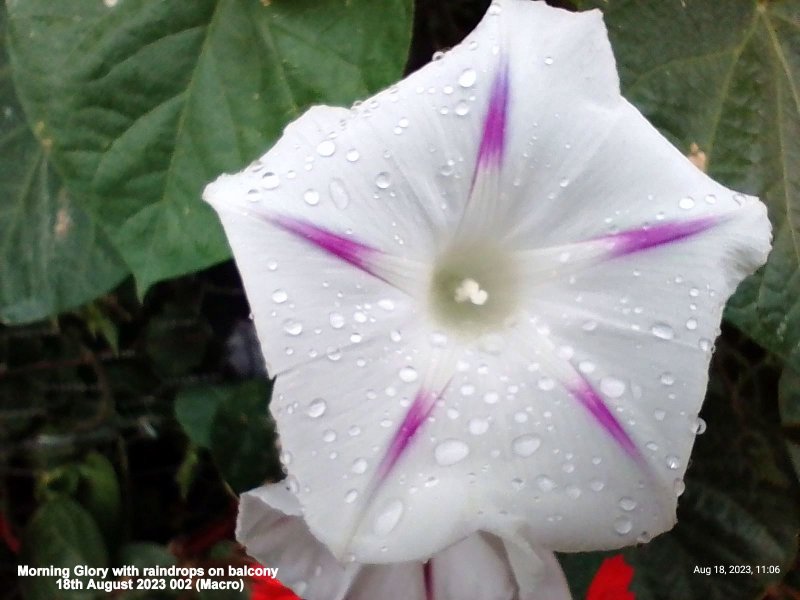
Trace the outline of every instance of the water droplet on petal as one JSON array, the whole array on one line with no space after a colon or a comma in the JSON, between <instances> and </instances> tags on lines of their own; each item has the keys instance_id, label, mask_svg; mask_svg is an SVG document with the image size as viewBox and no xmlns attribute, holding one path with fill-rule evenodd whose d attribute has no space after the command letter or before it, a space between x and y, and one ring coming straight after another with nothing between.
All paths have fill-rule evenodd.
<instances>
[{"instance_id":1,"label":"water droplet on petal","mask_svg":"<svg viewBox=\"0 0 800 600\"><path fill-rule=\"evenodd\" d=\"M554 62L554 59L550 56L548 56L544 58L544 63L549 66L550 64L551 66Z\"/></svg>"},{"instance_id":2,"label":"water droplet on petal","mask_svg":"<svg viewBox=\"0 0 800 600\"><path fill-rule=\"evenodd\" d=\"M317 146L317 151L319 155L325 157L329 157L333 155L336 151L336 147L335 143L331 140L325 140Z\"/></svg>"},{"instance_id":3,"label":"water droplet on petal","mask_svg":"<svg viewBox=\"0 0 800 600\"><path fill-rule=\"evenodd\" d=\"M693 330L697 329L698 325L698 321L694 318L691 318L686 321L686 328L689 330Z\"/></svg>"},{"instance_id":4,"label":"water droplet on petal","mask_svg":"<svg viewBox=\"0 0 800 600\"><path fill-rule=\"evenodd\" d=\"M605 488L605 483L602 481L598 479L594 479L590 481L589 485L590 489L596 492L600 492L601 491Z\"/></svg>"},{"instance_id":5,"label":"water droplet on petal","mask_svg":"<svg viewBox=\"0 0 800 600\"><path fill-rule=\"evenodd\" d=\"M398 374L401 380L406 383L412 383L418 379L418 373L415 368L410 366L406 366L399 370Z\"/></svg>"},{"instance_id":6,"label":"water droplet on petal","mask_svg":"<svg viewBox=\"0 0 800 600\"><path fill-rule=\"evenodd\" d=\"M659 339L670 340L674 338L674 330L668 324L659 322L654 324L651 328L652 334Z\"/></svg>"},{"instance_id":7,"label":"water droplet on petal","mask_svg":"<svg viewBox=\"0 0 800 600\"><path fill-rule=\"evenodd\" d=\"M666 457L666 461L668 468L672 470L676 470L680 468L681 464L680 459L674 455L670 455Z\"/></svg>"},{"instance_id":8,"label":"water droplet on petal","mask_svg":"<svg viewBox=\"0 0 800 600\"><path fill-rule=\"evenodd\" d=\"M436 446L434 450L435 461L442 466L450 466L462 461L469 455L470 450L468 445L464 442L460 440L451 438L443 441Z\"/></svg>"},{"instance_id":9,"label":"water droplet on petal","mask_svg":"<svg viewBox=\"0 0 800 600\"><path fill-rule=\"evenodd\" d=\"M391 185L391 177L389 173L385 172L381 172L376 176L375 183L378 188L383 189L388 189Z\"/></svg>"},{"instance_id":10,"label":"water droplet on petal","mask_svg":"<svg viewBox=\"0 0 800 600\"><path fill-rule=\"evenodd\" d=\"M377 304L380 308L388 312L394 311L395 307L394 302L390 299L380 299Z\"/></svg>"},{"instance_id":11,"label":"water droplet on petal","mask_svg":"<svg viewBox=\"0 0 800 600\"><path fill-rule=\"evenodd\" d=\"M453 174L454 170L455 162L452 160L448 160L445 164L441 166L439 171L442 176L448 177Z\"/></svg>"},{"instance_id":12,"label":"water droplet on petal","mask_svg":"<svg viewBox=\"0 0 800 600\"><path fill-rule=\"evenodd\" d=\"M342 328L345 324L345 320L344 316L336 312L332 312L329 316L329 320L330 324L334 329L338 329Z\"/></svg>"},{"instance_id":13,"label":"water droplet on petal","mask_svg":"<svg viewBox=\"0 0 800 600\"><path fill-rule=\"evenodd\" d=\"M456 104L454 110L455 114L459 116L467 116L470 110L469 104L465 101L461 101Z\"/></svg>"},{"instance_id":14,"label":"water droplet on petal","mask_svg":"<svg viewBox=\"0 0 800 600\"><path fill-rule=\"evenodd\" d=\"M324 430L322 437L323 441L327 443L330 443L336 440L337 436L335 431L329 429L325 431Z\"/></svg>"},{"instance_id":15,"label":"water droplet on petal","mask_svg":"<svg viewBox=\"0 0 800 600\"><path fill-rule=\"evenodd\" d=\"M521 490L524 486L524 481L520 478L512 478L511 482L513 489L518 490L516 491Z\"/></svg>"},{"instance_id":16,"label":"water droplet on petal","mask_svg":"<svg viewBox=\"0 0 800 600\"><path fill-rule=\"evenodd\" d=\"M360 159L360 154L357 150L353 149L352 149L347 152L345 156L346 156L347 161L352 162L356 162Z\"/></svg>"},{"instance_id":17,"label":"water droplet on petal","mask_svg":"<svg viewBox=\"0 0 800 600\"><path fill-rule=\"evenodd\" d=\"M660 381L663 385L668 386L672 386L675 382L675 378L673 374L669 372L664 372L660 377Z\"/></svg>"},{"instance_id":18,"label":"water droplet on petal","mask_svg":"<svg viewBox=\"0 0 800 600\"><path fill-rule=\"evenodd\" d=\"M551 378L547 377L543 377L538 380L537 385L538 388L544 391L549 391L555 388L555 381Z\"/></svg>"},{"instance_id":19,"label":"water droplet on petal","mask_svg":"<svg viewBox=\"0 0 800 600\"><path fill-rule=\"evenodd\" d=\"M619 505L622 510L630 512L634 510L637 506L637 502L633 499L629 497L622 497L619 501Z\"/></svg>"},{"instance_id":20,"label":"water droplet on petal","mask_svg":"<svg viewBox=\"0 0 800 600\"><path fill-rule=\"evenodd\" d=\"M541 444L541 439L533 435L526 434L515 438L512 442L512 450L518 455L522 457L528 457L534 454L539 448Z\"/></svg>"},{"instance_id":21,"label":"water droplet on petal","mask_svg":"<svg viewBox=\"0 0 800 600\"><path fill-rule=\"evenodd\" d=\"M675 479L673 486L673 490L676 496L677 497L681 496L684 492L686 487L683 479Z\"/></svg>"},{"instance_id":22,"label":"water droplet on petal","mask_svg":"<svg viewBox=\"0 0 800 600\"><path fill-rule=\"evenodd\" d=\"M691 209L695 206L695 202L693 198L687 196L683 198L679 201L679 207L682 209L687 210Z\"/></svg>"},{"instance_id":23,"label":"water droplet on petal","mask_svg":"<svg viewBox=\"0 0 800 600\"><path fill-rule=\"evenodd\" d=\"M623 535L630 533L633 527L633 524L630 518L624 516L617 518L614 522L614 529L618 534Z\"/></svg>"},{"instance_id":24,"label":"water droplet on petal","mask_svg":"<svg viewBox=\"0 0 800 600\"><path fill-rule=\"evenodd\" d=\"M469 88L473 86L477 79L477 74L475 70L471 68L467 68L460 75L458 79L458 83L461 87L465 88Z\"/></svg>"},{"instance_id":25,"label":"water droplet on petal","mask_svg":"<svg viewBox=\"0 0 800 600\"><path fill-rule=\"evenodd\" d=\"M327 404L325 400L321 398L316 399L312 400L307 409L307 413L309 417L314 418L319 418L325 413L327 408Z\"/></svg>"},{"instance_id":26,"label":"water droplet on petal","mask_svg":"<svg viewBox=\"0 0 800 600\"><path fill-rule=\"evenodd\" d=\"M353 489L352 489L347 492L346 493L344 498L346 503L350 504L354 502L357 498L358 494L357 490Z\"/></svg>"},{"instance_id":27,"label":"water droplet on petal","mask_svg":"<svg viewBox=\"0 0 800 600\"><path fill-rule=\"evenodd\" d=\"M309 189L304 192L303 197L304 201L310 206L314 206L318 204L320 200L320 195L315 189Z\"/></svg>"},{"instance_id":28,"label":"water droplet on petal","mask_svg":"<svg viewBox=\"0 0 800 600\"><path fill-rule=\"evenodd\" d=\"M262 185L264 189L268 190L272 190L277 188L280 184L280 179L278 175L272 172L266 172L262 177Z\"/></svg>"},{"instance_id":29,"label":"water droplet on petal","mask_svg":"<svg viewBox=\"0 0 800 600\"><path fill-rule=\"evenodd\" d=\"M272 300L277 304L284 303L288 299L288 295L286 291L282 289L276 289L272 295Z\"/></svg>"},{"instance_id":30,"label":"water droplet on petal","mask_svg":"<svg viewBox=\"0 0 800 600\"><path fill-rule=\"evenodd\" d=\"M544 475L541 475L536 478L536 482L539 489L544 492L548 492L554 490L556 487L556 483L550 478Z\"/></svg>"},{"instance_id":31,"label":"water droplet on petal","mask_svg":"<svg viewBox=\"0 0 800 600\"><path fill-rule=\"evenodd\" d=\"M487 432L489 427L489 422L485 419L478 418L474 418L469 420L468 424L468 428L469 432L473 435L481 435Z\"/></svg>"},{"instance_id":32,"label":"water droplet on petal","mask_svg":"<svg viewBox=\"0 0 800 600\"><path fill-rule=\"evenodd\" d=\"M301 334L303 330L303 326L300 322L293 319L287 319L283 324L283 328L286 333L293 336L296 336Z\"/></svg>"},{"instance_id":33,"label":"water droplet on petal","mask_svg":"<svg viewBox=\"0 0 800 600\"><path fill-rule=\"evenodd\" d=\"M590 361L581 361L578 365L579 372L586 374L590 374L596 370L596 365Z\"/></svg>"},{"instance_id":34,"label":"water droplet on petal","mask_svg":"<svg viewBox=\"0 0 800 600\"><path fill-rule=\"evenodd\" d=\"M613 377L603 377L600 382L600 389L603 394L610 398L617 398L623 395L626 389L626 383Z\"/></svg>"},{"instance_id":35,"label":"water droplet on petal","mask_svg":"<svg viewBox=\"0 0 800 600\"><path fill-rule=\"evenodd\" d=\"M367 461L363 458L358 458L354 460L351 466L351 471L356 474L362 474L366 472L368 465Z\"/></svg>"}]
</instances>

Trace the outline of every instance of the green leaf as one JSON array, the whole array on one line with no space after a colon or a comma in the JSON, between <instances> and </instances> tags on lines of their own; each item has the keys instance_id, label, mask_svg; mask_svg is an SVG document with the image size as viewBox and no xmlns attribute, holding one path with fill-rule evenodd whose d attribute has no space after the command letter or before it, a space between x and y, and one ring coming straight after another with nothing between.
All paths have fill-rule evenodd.
<instances>
[{"instance_id":1,"label":"green leaf","mask_svg":"<svg viewBox=\"0 0 800 600\"><path fill-rule=\"evenodd\" d=\"M211 433L211 450L215 461L229 485L238 493L262 485L266 479L275 479L281 477L281 469L276 458L276 435L274 422L267 412L267 408L271 392L271 384L261 381L251 381L233 388L228 398L221 405L217 413Z\"/></svg>"},{"instance_id":2,"label":"green leaf","mask_svg":"<svg viewBox=\"0 0 800 600\"><path fill-rule=\"evenodd\" d=\"M81 477L81 481L78 491L78 498L83 506L87 508L93 516L104 535L106 541L110 548L119 541L121 509L121 495L116 472L111 462L103 455L97 452L91 452L77 467Z\"/></svg>"},{"instance_id":3,"label":"green leaf","mask_svg":"<svg viewBox=\"0 0 800 600\"><path fill-rule=\"evenodd\" d=\"M175 402L175 412L177 420L190 440L198 446L205 448L211 448L211 435L219 406L231 395L230 388L215 386L198 386L183 390L178 393Z\"/></svg>"},{"instance_id":4,"label":"green leaf","mask_svg":"<svg viewBox=\"0 0 800 600\"><path fill-rule=\"evenodd\" d=\"M79 305L109 290L125 276L126 268L107 238L90 216L61 185L51 166L46 147L35 138L28 125L15 93L5 49L6 5L0 5L0 133L0 273L0 323L17 324L35 321Z\"/></svg>"},{"instance_id":5,"label":"green leaf","mask_svg":"<svg viewBox=\"0 0 800 600\"><path fill-rule=\"evenodd\" d=\"M800 479L800 365L795 366L787 365L782 374L779 386L779 401L781 420L788 450L794 466L796 474Z\"/></svg>"},{"instance_id":6,"label":"green leaf","mask_svg":"<svg viewBox=\"0 0 800 600\"><path fill-rule=\"evenodd\" d=\"M797 551L797 533L800 528L800 490L780 435L775 393L780 370L778 363L755 344L726 331L720 339L712 362L711 379L702 413L708 424L707 431L697 439L685 483L686 492L679 499L677 527L642 546L624 551L626 559L634 568L633 590L637 600L749 600L760 597L764 590L782 579L794 561ZM564 566L579 573L582 566L597 564L597 556L587 554ZM751 574L720 574L713 571L714 566L749 566ZM779 568L779 573L757 573L758 566ZM695 567L712 567L711 575L694 574Z\"/></svg>"},{"instance_id":7,"label":"green leaf","mask_svg":"<svg viewBox=\"0 0 800 600\"><path fill-rule=\"evenodd\" d=\"M106 550L100 531L89 513L74 501L64 498L47 501L39 507L29 523L24 533L21 563L34 567L46 567L69 568L71 573L75 565L86 565L92 567L106 567L108 562ZM20 577L20 584L26 600L49 600L65 598L72 600L90 600L104 595L95 591L85 590L66 593L57 589L57 577L38 576L32 577Z\"/></svg>"},{"instance_id":8,"label":"green leaf","mask_svg":"<svg viewBox=\"0 0 800 600\"><path fill-rule=\"evenodd\" d=\"M624 95L686 154L694 143L706 154L709 175L735 189L758 195L766 202L774 229L774 249L765 268L742 285L731 302L726 316L755 339L783 357L793 354L800 346L800 146L800 0L734 0L711 2L704 0L663 0L655 3L630 0L586 0L580 3L582 8L597 7L602 8L620 69Z\"/></svg>"},{"instance_id":9,"label":"green leaf","mask_svg":"<svg viewBox=\"0 0 800 600\"><path fill-rule=\"evenodd\" d=\"M260 485L265 481L278 479L283 475L277 459L275 425L267 410L272 384L258 379L233 385L215 386L198 386L182 390L178 393L175 404L177 419L193 443L209 449L217 466L232 489L238 493Z\"/></svg>"},{"instance_id":10,"label":"green leaf","mask_svg":"<svg viewBox=\"0 0 800 600\"><path fill-rule=\"evenodd\" d=\"M264 2L257 0L196 0L192 2L153 2L149 0L125 0L108 9L104 3L67 0L30 0L10 3L12 56L22 97L41 130L40 136L52 143L52 156L72 193L88 200L88 206L112 235L117 247L136 277L141 292L159 280L196 270L228 258L229 250L214 214L199 198L205 184L223 172L239 170L276 140L285 124L314 103L347 104L394 81L402 72L410 39L411 0L300 0Z\"/></svg>"}]
</instances>

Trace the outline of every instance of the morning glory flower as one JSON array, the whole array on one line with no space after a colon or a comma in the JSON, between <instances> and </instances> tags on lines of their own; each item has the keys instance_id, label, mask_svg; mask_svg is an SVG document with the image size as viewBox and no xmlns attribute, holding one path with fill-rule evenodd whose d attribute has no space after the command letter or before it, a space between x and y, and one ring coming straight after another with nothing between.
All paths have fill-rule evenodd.
<instances>
[{"instance_id":1,"label":"morning glory flower","mask_svg":"<svg viewBox=\"0 0 800 600\"><path fill-rule=\"evenodd\" d=\"M315 107L289 126L274 148L238 175L220 177L203 195L218 212L240 269L269 371L277 376L271 408L279 427L288 479L311 532L341 560L376 563L422 560L478 532L488 532L519 548L535 545L558 552L613 548L644 541L674 526L677 500L695 435L704 426L697 417L706 388L708 367L724 304L741 280L765 262L770 246L770 227L763 203L714 182L664 139L620 93L614 60L600 12L570 13L535 1L505 0L494 3L476 30L443 57L352 109Z\"/></svg>"},{"instance_id":2,"label":"morning glory flower","mask_svg":"<svg viewBox=\"0 0 800 600\"><path fill-rule=\"evenodd\" d=\"M248 553L265 565L277 568L282 583L307 600L373 600L381 598L401 598L408 600L570 600L569 588L555 556L551 552L540 551L515 566L520 568L539 563L542 575L531 590L525 588L526 568L518 580L503 541L491 535L476 533L435 554L430 560L383 565L366 565L353 562L340 564L325 546L314 537L303 520L301 508L296 498L282 483L263 486L242 495L236 536L245 546Z\"/></svg>"}]
</instances>

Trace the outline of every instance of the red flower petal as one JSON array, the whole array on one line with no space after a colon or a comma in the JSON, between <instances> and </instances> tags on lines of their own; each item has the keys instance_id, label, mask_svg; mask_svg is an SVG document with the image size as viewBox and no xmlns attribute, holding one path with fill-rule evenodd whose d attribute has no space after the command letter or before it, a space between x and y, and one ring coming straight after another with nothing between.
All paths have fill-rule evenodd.
<instances>
[{"instance_id":1,"label":"red flower petal","mask_svg":"<svg viewBox=\"0 0 800 600\"><path fill-rule=\"evenodd\" d=\"M634 572L633 568L625 562L624 557L620 554L604 560L601 564L587 592L586 600L635 600L634 594L628 590L633 578Z\"/></svg>"},{"instance_id":2,"label":"red flower petal","mask_svg":"<svg viewBox=\"0 0 800 600\"><path fill-rule=\"evenodd\" d=\"M283 585L278 579L274 579L265 575L260 576L254 576L250 578L250 600L302 600L297 596L288 588ZM259 566L258 563L252 563Z\"/></svg>"},{"instance_id":3,"label":"red flower petal","mask_svg":"<svg viewBox=\"0 0 800 600\"><path fill-rule=\"evenodd\" d=\"M14 534L9 524L2 513L0 513L0 537L5 543L8 548L15 554L19 553L21 546L21 542Z\"/></svg>"}]
</instances>

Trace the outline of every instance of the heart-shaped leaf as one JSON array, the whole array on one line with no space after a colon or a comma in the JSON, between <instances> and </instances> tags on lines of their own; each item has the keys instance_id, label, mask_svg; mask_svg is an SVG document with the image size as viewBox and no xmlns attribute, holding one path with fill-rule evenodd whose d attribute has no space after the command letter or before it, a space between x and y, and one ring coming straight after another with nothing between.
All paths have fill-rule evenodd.
<instances>
[{"instance_id":1,"label":"heart-shaped leaf","mask_svg":"<svg viewBox=\"0 0 800 600\"><path fill-rule=\"evenodd\" d=\"M411 0L195 0L191 2L154 2L150 0L124 0L117 2L75 2L71 0L30 0L10 3L12 60L21 96L66 183L68 191L82 199L107 230L144 291L153 282L208 266L229 257L228 246L213 213L200 199L203 186L222 172L236 171L261 154L277 138L285 124L314 103L346 104L390 83L400 75L410 39Z\"/></svg>"}]
</instances>

